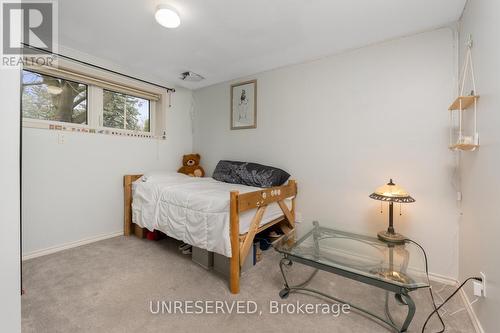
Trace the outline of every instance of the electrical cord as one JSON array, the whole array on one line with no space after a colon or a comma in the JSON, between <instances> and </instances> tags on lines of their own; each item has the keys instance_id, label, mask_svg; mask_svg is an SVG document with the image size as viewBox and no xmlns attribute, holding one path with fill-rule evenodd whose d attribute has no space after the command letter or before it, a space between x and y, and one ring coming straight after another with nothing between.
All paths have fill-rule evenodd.
<instances>
[{"instance_id":1,"label":"electrical cord","mask_svg":"<svg viewBox=\"0 0 500 333\"><path fill-rule=\"evenodd\" d=\"M446 326L443 320L441 315L437 309L438 309L436 304L429 277L428 264L428 260L426 252L422 246L418 243L417 242L412 240L413 239L407 239L405 240L414 244L421 249L424 255L425 265L426 276L428 280L429 287L429 291L433 306L434 310L432 314L437 313L438 318L441 323L442 327L441 331L435 333L441 333L445 331ZM425 323L424 326L422 330L422 333L423 333L425 328ZM427 322L432 315L430 315L428 319L425 321ZM443 305L444 303L440 304Z\"/></svg>"},{"instance_id":2,"label":"electrical cord","mask_svg":"<svg viewBox=\"0 0 500 333\"><path fill-rule=\"evenodd\" d=\"M442 325L442 329L435 333L442 333L446 330L446 326L441 315L439 311L452 297L456 295L461 288L470 280L482 281L482 278L478 277L470 277L460 284L460 286L456 288L454 292L448 297L438 306L436 304L433 292L430 283L428 267L428 262L427 255L424 249L420 244L413 240L408 238L404 240L414 244L420 248L424 254L426 275L429 283L429 291L431 298L434 310L430 313L423 325L421 332L424 333L427 324L435 313L438 317Z\"/></svg>"},{"instance_id":3,"label":"electrical cord","mask_svg":"<svg viewBox=\"0 0 500 333\"><path fill-rule=\"evenodd\" d=\"M427 324L430 319L434 314L434 313L438 313L438 310L452 298L468 281L473 280L482 281L482 278L478 277L469 277L457 288L456 289L449 297L445 299L443 303L436 308L435 309L427 318L422 328L422 333L423 333ZM444 329L438 333L444 332L445 327Z\"/></svg>"}]
</instances>

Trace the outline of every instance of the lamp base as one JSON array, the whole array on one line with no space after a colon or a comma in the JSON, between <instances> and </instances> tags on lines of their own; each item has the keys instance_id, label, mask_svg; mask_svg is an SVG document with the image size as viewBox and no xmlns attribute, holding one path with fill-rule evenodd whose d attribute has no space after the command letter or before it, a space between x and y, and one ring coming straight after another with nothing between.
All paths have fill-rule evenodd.
<instances>
[{"instance_id":1,"label":"lamp base","mask_svg":"<svg viewBox=\"0 0 500 333\"><path fill-rule=\"evenodd\" d=\"M407 238L404 236L398 233L391 233L385 230L386 231L380 231L377 235L380 240L389 243L399 244L403 244Z\"/></svg>"},{"instance_id":2,"label":"lamp base","mask_svg":"<svg viewBox=\"0 0 500 333\"><path fill-rule=\"evenodd\" d=\"M381 269L383 268L371 271L372 273L380 276L381 277L385 279L391 280L404 284L409 284L415 282L409 276L402 272L400 272L388 269Z\"/></svg>"}]
</instances>

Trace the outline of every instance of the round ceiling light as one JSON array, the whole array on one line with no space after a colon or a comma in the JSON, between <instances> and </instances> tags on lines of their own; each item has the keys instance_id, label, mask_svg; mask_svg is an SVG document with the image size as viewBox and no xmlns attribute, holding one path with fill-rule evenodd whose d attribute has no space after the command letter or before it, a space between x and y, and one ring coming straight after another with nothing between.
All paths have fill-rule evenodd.
<instances>
[{"instance_id":1,"label":"round ceiling light","mask_svg":"<svg viewBox=\"0 0 500 333\"><path fill-rule=\"evenodd\" d=\"M167 28L177 28L180 24L181 23L179 14L172 8L166 5L159 5L156 10L155 17L156 21L161 25Z\"/></svg>"}]
</instances>

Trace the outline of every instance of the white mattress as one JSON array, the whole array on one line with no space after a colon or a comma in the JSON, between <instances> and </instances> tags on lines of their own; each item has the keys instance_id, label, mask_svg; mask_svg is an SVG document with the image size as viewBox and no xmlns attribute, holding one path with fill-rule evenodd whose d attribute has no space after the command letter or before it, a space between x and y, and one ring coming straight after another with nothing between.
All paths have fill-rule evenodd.
<instances>
[{"instance_id":1,"label":"white mattress","mask_svg":"<svg viewBox=\"0 0 500 333\"><path fill-rule=\"evenodd\" d=\"M229 192L234 190L244 193L259 190L259 188L216 181L212 178L196 178L177 173L157 173L144 176L133 183L132 219L134 223L151 231L160 230L169 236L183 241L194 246L226 256L231 258L231 250L229 228L230 223L229 214ZM284 214L275 202L266 209L261 225L265 225ZM240 216L240 235L247 232L256 209L244 212Z\"/></svg>"}]
</instances>

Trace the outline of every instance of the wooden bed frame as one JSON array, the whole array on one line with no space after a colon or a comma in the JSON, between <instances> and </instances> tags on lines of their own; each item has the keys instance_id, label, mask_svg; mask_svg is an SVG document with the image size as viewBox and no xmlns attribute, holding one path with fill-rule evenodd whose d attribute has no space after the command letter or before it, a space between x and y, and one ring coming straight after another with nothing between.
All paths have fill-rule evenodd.
<instances>
[{"instance_id":1,"label":"wooden bed frame","mask_svg":"<svg viewBox=\"0 0 500 333\"><path fill-rule=\"evenodd\" d=\"M230 259L230 289L231 293L235 294L239 293L240 275L240 270L251 247L256 234L264 230L276 225L282 230L283 234L289 236L295 232L295 200L297 193L297 184L295 180L289 180L286 185L241 194L237 191L230 191L230 233L232 257ZM124 175L124 235L127 236L134 234L141 239L145 237L146 229L140 227L132 222L132 183L143 175ZM262 226L260 224L265 211L268 205L277 202L283 212L282 216ZM240 234L239 227L239 214L252 209L257 209L249 227L248 233ZM284 200L291 198L291 207L290 210Z\"/></svg>"}]
</instances>

